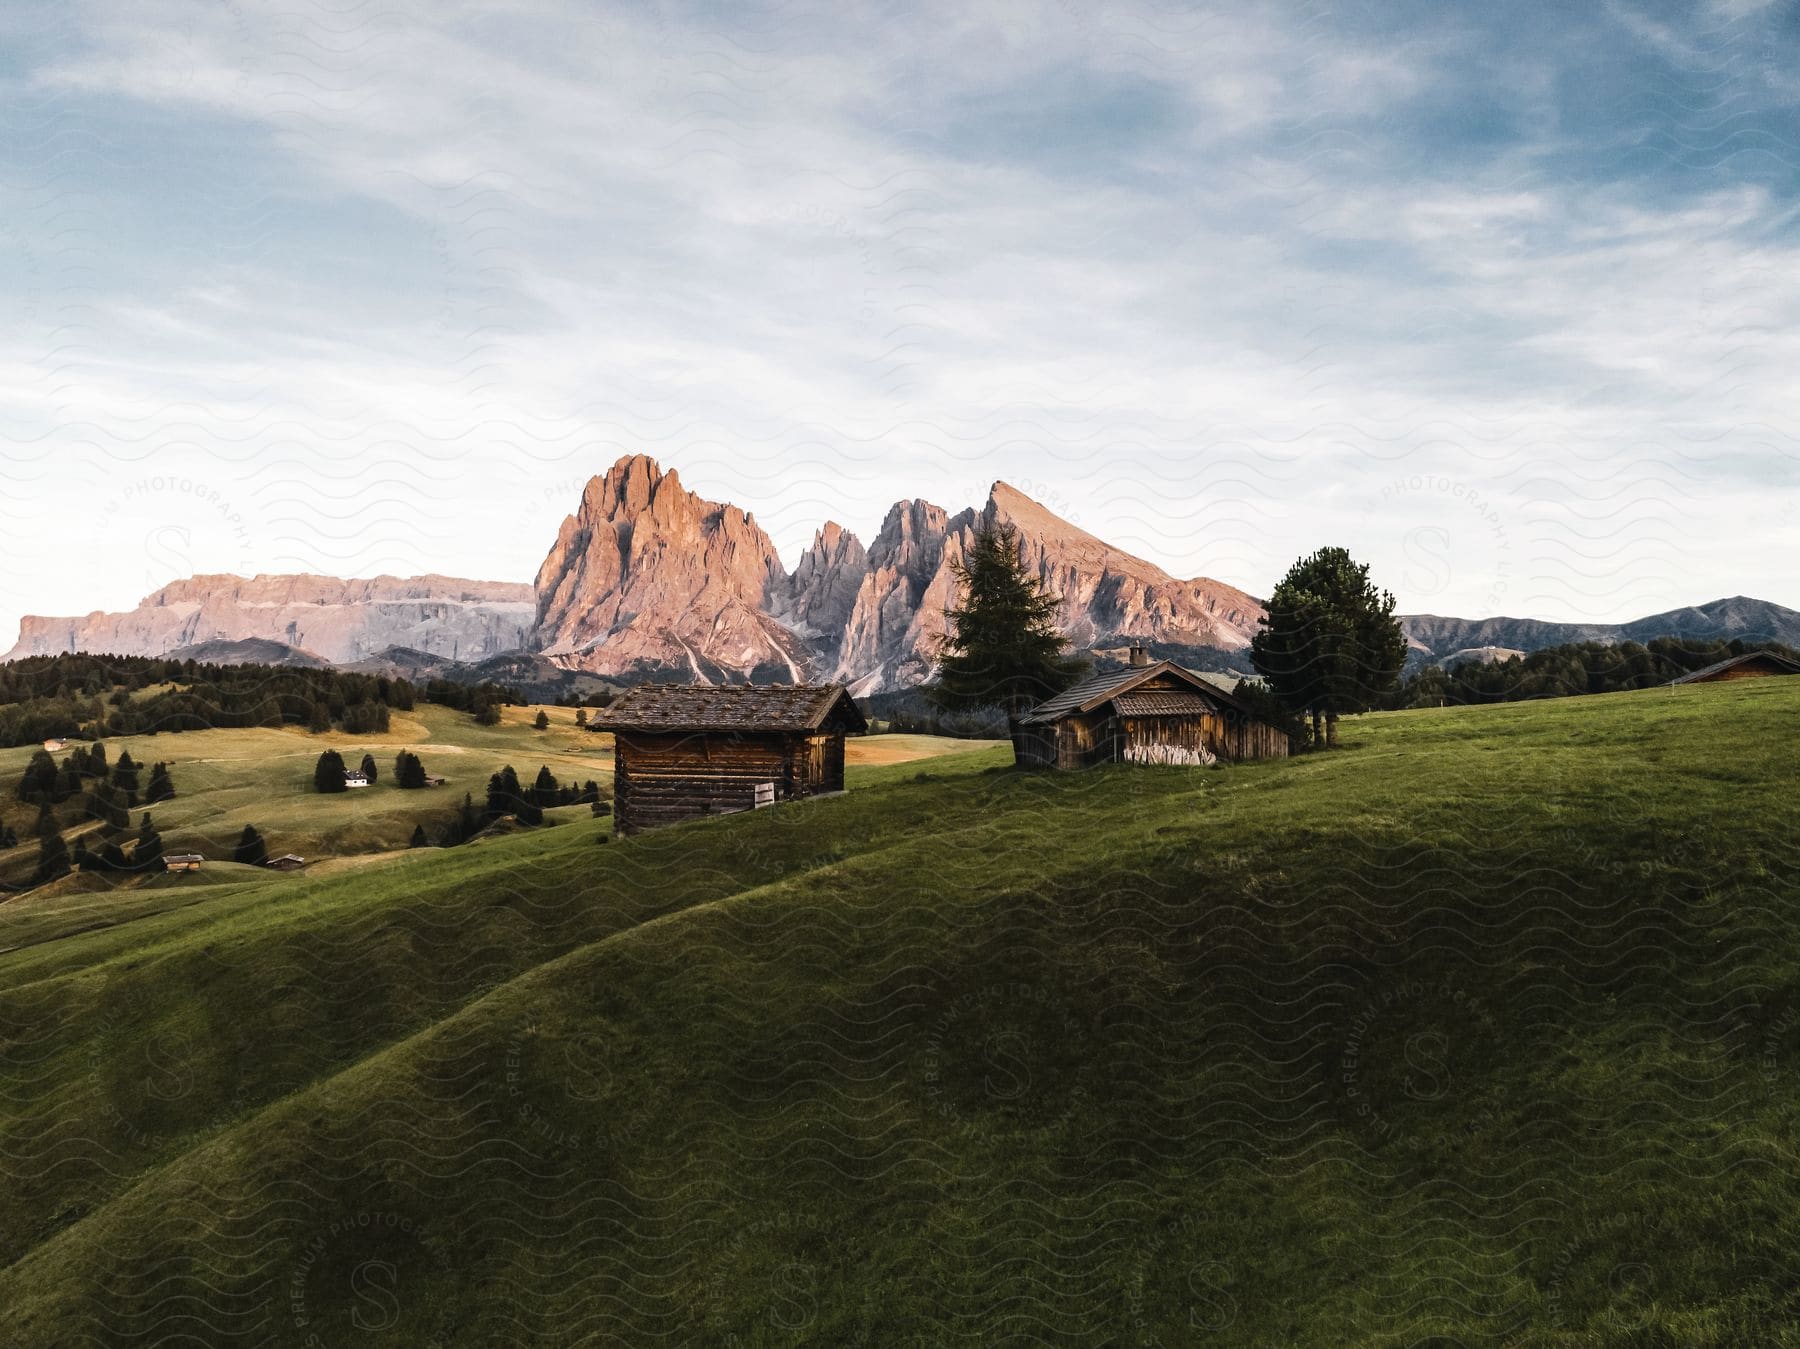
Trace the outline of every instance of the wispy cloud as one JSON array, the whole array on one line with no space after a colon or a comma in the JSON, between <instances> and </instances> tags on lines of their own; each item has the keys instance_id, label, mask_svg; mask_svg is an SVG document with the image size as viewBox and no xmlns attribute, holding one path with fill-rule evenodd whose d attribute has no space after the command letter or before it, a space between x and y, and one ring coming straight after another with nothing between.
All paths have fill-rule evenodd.
<instances>
[{"instance_id":1,"label":"wispy cloud","mask_svg":"<svg viewBox=\"0 0 1800 1349\"><path fill-rule=\"evenodd\" d=\"M24 502L108 499L159 468L220 491L254 526L240 539L175 495L119 499L114 536L168 565L168 526L191 524L181 563L199 569L426 570L528 578L584 477L628 449L660 454L698 488L742 501L791 550L828 514L868 533L893 497L920 492L960 506L1002 475L1169 568L1264 589L1296 552L1337 539L1368 555L1410 607L1608 618L1745 589L1800 604L1785 572L1711 549L1709 538L1778 527L1756 504L1796 486L1792 98L1779 79L1795 46L1765 10L1739 3L1674 22L1630 8L1453 13L1424 4L1353 16L1321 6L1023 5L787 8L753 14L721 7L159 4L116 1L39 12L5 70L6 299L21 318L0 341L0 421L9 440L3 526L24 552L53 548L60 526ZM77 556L62 570L9 584L0 615L131 602L144 575ZM1421 538L1453 540L1444 567L1420 567Z\"/></svg>"}]
</instances>

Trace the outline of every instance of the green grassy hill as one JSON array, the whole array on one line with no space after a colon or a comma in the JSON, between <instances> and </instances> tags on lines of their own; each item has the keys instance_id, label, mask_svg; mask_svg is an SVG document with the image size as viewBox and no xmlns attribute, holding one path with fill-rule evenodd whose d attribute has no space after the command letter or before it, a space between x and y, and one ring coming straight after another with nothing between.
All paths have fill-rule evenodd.
<instances>
[{"instance_id":1,"label":"green grassy hill","mask_svg":"<svg viewBox=\"0 0 1800 1349\"><path fill-rule=\"evenodd\" d=\"M574 708L505 707L500 725L479 726L469 714L423 703L412 712L393 712L389 733L360 737L310 733L300 728L224 730L113 738L105 742L111 761L127 751L143 764L167 760L179 795L151 808L167 852L195 851L210 859L227 858L246 823L263 833L271 855L294 852L309 859L361 856L404 849L417 825L435 837L468 792L482 802L490 775L510 763L528 786L544 765L563 783L597 782L609 797L612 772L611 737L577 728ZM0 750L0 823L10 824L21 844L0 854L0 879L23 885L36 865L35 808L18 801L12 791L36 746ZM853 783L864 766L966 750L978 744L925 736L888 735L856 740L848 757ZM313 789L316 758L325 748L337 749L352 769L372 753L380 776L372 788L322 796ZM442 788L404 791L393 784L393 758L403 748L419 753L428 771L449 779ZM82 801L72 798L58 809L71 844L79 832L97 841L98 827L82 817ZM557 822L587 815L586 807L551 812ZM543 732L532 725L540 709L552 722ZM142 808L131 814L134 830Z\"/></svg>"},{"instance_id":2,"label":"green grassy hill","mask_svg":"<svg viewBox=\"0 0 1800 1349\"><path fill-rule=\"evenodd\" d=\"M134 920L23 944L1 906L0 1036L0 1289L8 1342L398 1343L1081 1344L1742 1344L1793 1338L1800 1239L1800 833L1791 766L1800 681L1774 680L1494 708L1394 714L1347 723L1345 752L1220 770L1119 768L1074 775L1018 774L1000 750L864 771L850 795L601 845L601 820L264 887L222 884Z\"/></svg>"}]
</instances>

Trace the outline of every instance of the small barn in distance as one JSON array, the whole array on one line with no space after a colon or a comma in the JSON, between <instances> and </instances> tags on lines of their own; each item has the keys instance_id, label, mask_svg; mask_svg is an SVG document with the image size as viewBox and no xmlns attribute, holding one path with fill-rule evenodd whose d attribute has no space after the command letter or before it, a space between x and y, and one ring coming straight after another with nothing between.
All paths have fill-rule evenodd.
<instances>
[{"instance_id":1,"label":"small barn in distance","mask_svg":"<svg viewBox=\"0 0 1800 1349\"><path fill-rule=\"evenodd\" d=\"M1800 674L1800 663L1773 651L1752 651L1737 655L1672 680L1670 684L1679 684L1732 681L1741 679Z\"/></svg>"},{"instance_id":2,"label":"small barn in distance","mask_svg":"<svg viewBox=\"0 0 1800 1349\"><path fill-rule=\"evenodd\" d=\"M1074 769L1108 761L1176 764L1286 757L1289 751L1287 732L1258 718L1244 703L1201 675L1168 661L1150 662L1142 648L1132 649L1132 665L1122 670L1092 675L1021 717L1012 730L1016 760L1022 765Z\"/></svg>"},{"instance_id":3,"label":"small barn in distance","mask_svg":"<svg viewBox=\"0 0 1800 1349\"><path fill-rule=\"evenodd\" d=\"M170 854L163 858L165 869L170 872L196 872L200 870L205 860L201 854Z\"/></svg>"},{"instance_id":4,"label":"small barn in distance","mask_svg":"<svg viewBox=\"0 0 1800 1349\"><path fill-rule=\"evenodd\" d=\"M589 729L614 734L614 813L616 832L625 835L695 817L749 810L761 805L844 790L846 735L867 730L864 715L843 686L668 686L646 685L630 690L590 718Z\"/></svg>"}]
</instances>

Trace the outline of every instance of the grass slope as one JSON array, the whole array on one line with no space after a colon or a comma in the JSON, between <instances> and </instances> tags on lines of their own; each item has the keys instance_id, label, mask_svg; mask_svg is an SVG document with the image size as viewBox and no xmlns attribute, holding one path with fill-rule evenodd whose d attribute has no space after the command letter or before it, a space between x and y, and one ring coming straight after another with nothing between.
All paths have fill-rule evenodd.
<instances>
[{"instance_id":1,"label":"grass slope","mask_svg":"<svg viewBox=\"0 0 1800 1349\"><path fill-rule=\"evenodd\" d=\"M506 707L499 725L482 727L469 715L431 704L392 714L389 733L364 737L310 733L298 728L225 730L117 738L106 741L110 761L128 751L145 766L140 779L147 782L149 763L166 759L179 792L176 799L151 808L168 852L196 851L211 859L227 857L246 823L263 833L272 856L292 851L310 859L403 850L419 823L435 836L469 791L481 803L489 776L510 763L528 786L544 765L563 783L595 780L610 796L612 771L611 737L578 729L573 708ZM0 856L0 879L24 883L36 864L35 809L15 800L12 791L36 747L0 750L0 819L12 825L22 845ZM894 734L853 740L846 757L853 785L862 767L984 748L986 743ZM373 788L321 796L312 787L316 759L327 748L337 749L353 769L371 752L381 775ZM403 791L392 782L394 756L408 747L420 755L428 771L450 779L443 788ZM58 813L72 832L82 808L77 800L63 804ZM532 724L541 709L552 726L540 733Z\"/></svg>"},{"instance_id":2,"label":"grass slope","mask_svg":"<svg viewBox=\"0 0 1800 1349\"><path fill-rule=\"evenodd\" d=\"M849 796L597 846L598 821L312 880L261 905L233 896L0 955L0 1300L19 1345L131 1339L334 1345L375 1328L404 1343L1393 1343L1746 1343L1791 1336L1800 1212L1793 1143L1800 1081L1800 938L1790 753L1800 680L1366 718L1346 727L1345 753L1217 771L1121 768L1067 776L1000 771L1001 751L871 771Z\"/></svg>"}]
</instances>

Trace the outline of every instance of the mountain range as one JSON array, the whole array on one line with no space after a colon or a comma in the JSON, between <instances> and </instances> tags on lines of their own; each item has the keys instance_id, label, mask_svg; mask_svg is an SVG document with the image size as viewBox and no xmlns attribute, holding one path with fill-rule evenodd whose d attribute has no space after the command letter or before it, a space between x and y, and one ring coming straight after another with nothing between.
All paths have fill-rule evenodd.
<instances>
[{"instance_id":1,"label":"mountain range","mask_svg":"<svg viewBox=\"0 0 1800 1349\"><path fill-rule=\"evenodd\" d=\"M72 650L152 655L256 649L260 657L452 677L512 670L539 685L562 671L617 681L692 679L710 682L838 680L860 695L909 687L927 680L954 596L954 569L977 530L1000 524L1016 528L1027 567L1060 598L1059 622L1074 644L1107 661L1135 642L1199 667L1247 670L1247 648L1263 611L1258 598L1216 579L1179 579L1077 528L1005 482L995 482L984 506L953 513L922 499L897 502L867 546L835 522L822 526L791 572L750 512L701 498L647 456L631 455L588 483L530 585L430 576L349 580L305 575L197 576L165 586L128 612L69 618L27 617L9 659ZM1413 615L1402 618L1415 664L1455 658L1491 659L1565 642L1643 640L1660 635L1800 641L1800 611L1736 596L1619 624L1570 624L1528 619Z\"/></svg>"}]
</instances>

